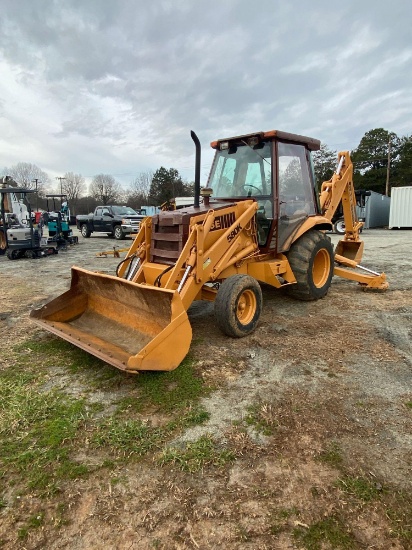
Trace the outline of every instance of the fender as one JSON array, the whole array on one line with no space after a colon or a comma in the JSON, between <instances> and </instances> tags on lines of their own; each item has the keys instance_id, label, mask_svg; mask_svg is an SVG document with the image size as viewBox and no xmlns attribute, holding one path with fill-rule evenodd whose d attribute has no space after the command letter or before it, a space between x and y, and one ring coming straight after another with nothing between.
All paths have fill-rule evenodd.
<instances>
[{"instance_id":1,"label":"fender","mask_svg":"<svg viewBox=\"0 0 412 550\"><path fill-rule=\"evenodd\" d=\"M288 250L292 244L304 234L311 229L315 227L320 230L332 230L333 226L330 220L322 216L311 216L306 219L301 226L297 229L295 233L291 235L285 244L287 245Z\"/></svg>"}]
</instances>

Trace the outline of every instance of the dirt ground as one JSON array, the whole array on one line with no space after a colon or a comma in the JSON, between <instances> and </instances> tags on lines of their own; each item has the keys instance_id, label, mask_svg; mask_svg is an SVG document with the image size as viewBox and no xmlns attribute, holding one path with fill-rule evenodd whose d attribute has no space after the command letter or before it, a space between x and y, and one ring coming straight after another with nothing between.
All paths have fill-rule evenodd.
<instances>
[{"instance_id":1,"label":"dirt ground","mask_svg":"<svg viewBox=\"0 0 412 550\"><path fill-rule=\"evenodd\" d=\"M385 502L378 498L366 506L335 481L342 478L342 467L318 458L332 448L338 448L345 473L374 482L375 488L394 495L412 490L412 231L364 230L365 251L363 265L386 274L391 288L386 292L362 292L356 283L334 277L328 296L318 302L300 303L269 287L263 287L264 307L259 327L252 336L236 341L221 334L213 321L213 304L194 303L189 312L193 333L191 355L202 378L216 388L201 403L210 415L208 422L186 430L175 443L194 441L207 434L236 450L236 460L225 469L210 469L191 475L171 466L162 468L149 461L134 462L120 473L123 481L113 486L100 475L74 481L63 492L69 511L69 521L58 529L43 528L21 544L21 548L80 549L213 548L238 549L335 548L332 539L313 547L304 542L309 526L328 518L344 518L357 542L344 548L408 548L408 542L398 536ZM119 259L95 257L95 253L116 245L127 246L131 241L116 242L105 236L79 237L79 244L55 256L34 260L11 261L0 256L0 320L2 331L14 345L39 332L28 317L30 311L68 289L71 264L113 274ZM253 407L265 426L277 426L268 434L251 424L245 432L237 428ZM6 548L16 548L16 539L3 533L13 525L8 509L0 510L0 528ZM291 535L298 529L303 533L301 538ZM399 529L411 529L410 525L398 525ZM335 245L339 237L330 235ZM7 354L3 347L3 361Z\"/></svg>"}]
</instances>

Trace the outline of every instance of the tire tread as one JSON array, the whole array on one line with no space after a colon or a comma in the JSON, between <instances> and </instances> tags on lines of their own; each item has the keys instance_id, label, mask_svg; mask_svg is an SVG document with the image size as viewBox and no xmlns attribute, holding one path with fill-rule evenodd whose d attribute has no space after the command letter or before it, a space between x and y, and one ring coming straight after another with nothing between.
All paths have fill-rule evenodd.
<instances>
[{"instance_id":1,"label":"tire tread","mask_svg":"<svg viewBox=\"0 0 412 550\"><path fill-rule=\"evenodd\" d=\"M225 280L220 287L215 300L214 309L216 322L221 331L231 337L243 337L252 332L256 327L261 313L262 305L262 292L259 284L254 278L247 275L235 275ZM239 326L235 311L237 298L245 289L253 289L257 300L256 312L251 322L245 326Z\"/></svg>"},{"instance_id":2,"label":"tire tread","mask_svg":"<svg viewBox=\"0 0 412 550\"><path fill-rule=\"evenodd\" d=\"M297 283L288 287L288 294L294 298L304 301L312 301L324 297L328 291L333 274L333 249L330 238L326 235L317 230L313 229L305 234L293 244L288 254L288 259L293 272L297 281ZM314 286L311 277L312 272L311 263L316 253L323 248L326 249L330 255L331 261L331 272L324 286L320 289Z\"/></svg>"}]
</instances>

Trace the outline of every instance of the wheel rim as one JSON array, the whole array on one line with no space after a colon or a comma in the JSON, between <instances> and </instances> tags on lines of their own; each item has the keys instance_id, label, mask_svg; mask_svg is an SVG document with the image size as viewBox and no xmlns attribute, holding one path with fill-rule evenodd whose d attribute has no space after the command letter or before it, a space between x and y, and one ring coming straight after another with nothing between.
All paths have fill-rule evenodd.
<instances>
[{"instance_id":1,"label":"wheel rim","mask_svg":"<svg viewBox=\"0 0 412 550\"><path fill-rule=\"evenodd\" d=\"M252 320L255 314L257 306L257 302L255 294L252 290L245 290L240 296L238 300L236 313L238 321L242 324L245 325L249 324Z\"/></svg>"},{"instance_id":2,"label":"wheel rim","mask_svg":"<svg viewBox=\"0 0 412 550\"><path fill-rule=\"evenodd\" d=\"M330 268L331 264L330 255L326 249L320 249L317 253L314 259L312 271L312 277L314 285L318 288L322 288L327 281L330 273Z\"/></svg>"},{"instance_id":3,"label":"wheel rim","mask_svg":"<svg viewBox=\"0 0 412 550\"><path fill-rule=\"evenodd\" d=\"M336 230L340 233L344 233L345 231L345 223L342 221L338 222L337 222L336 226Z\"/></svg>"}]
</instances>

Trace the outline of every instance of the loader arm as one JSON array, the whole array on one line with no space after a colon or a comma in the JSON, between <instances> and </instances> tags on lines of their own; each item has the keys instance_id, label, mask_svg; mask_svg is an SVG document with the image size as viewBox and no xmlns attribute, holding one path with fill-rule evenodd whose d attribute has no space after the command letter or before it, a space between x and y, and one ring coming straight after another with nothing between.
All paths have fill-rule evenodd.
<instances>
[{"instance_id":1,"label":"loader arm","mask_svg":"<svg viewBox=\"0 0 412 550\"><path fill-rule=\"evenodd\" d=\"M165 273L157 278L157 287L169 290L177 290L186 309L188 309L206 282L216 281L224 270L236 263L256 253L258 249L255 216L259 204L251 200L245 200L217 210L210 209L199 215L191 217L189 235L178 258L173 266L168 267L162 264L154 264L149 261L150 256L151 220L147 218L143 223L141 230L132 245L123 264L120 268L118 275L141 284L147 284L153 277L149 276L151 271L157 270L160 274ZM137 270L130 267L137 257L141 259ZM220 229L221 220L230 220ZM129 273L133 273L132 279Z\"/></svg>"},{"instance_id":2,"label":"loader arm","mask_svg":"<svg viewBox=\"0 0 412 550\"><path fill-rule=\"evenodd\" d=\"M364 243L360 238L360 230L364 224L358 220L356 209L356 198L353 180L353 165L348 150L338 153L338 168L330 180L322 183L320 194L320 206L322 214L325 218L331 221L341 201L345 226L345 234L342 240L336 245L335 256L336 267L333 274L356 281L368 288L373 288L385 290L389 287L384 273L379 274L360 265L363 253ZM363 272L354 271L356 268Z\"/></svg>"},{"instance_id":3,"label":"loader arm","mask_svg":"<svg viewBox=\"0 0 412 550\"><path fill-rule=\"evenodd\" d=\"M181 281L179 287L184 305L187 309L199 293L206 282L215 282L224 270L234 264L252 255L258 251L256 228L254 219L258 206L256 202L250 201L243 201L236 204L232 209L239 210L235 214L233 223L221 233L217 240L210 240L211 229L215 226L217 216L222 214L211 210L207 213L202 224L195 223L197 219L193 219L191 234L194 244L191 255L186 263L185 277ZM174 284L171 276L167 284ZM193 268L190 266L193 261Z\"/></svg>"}]
</instances>

